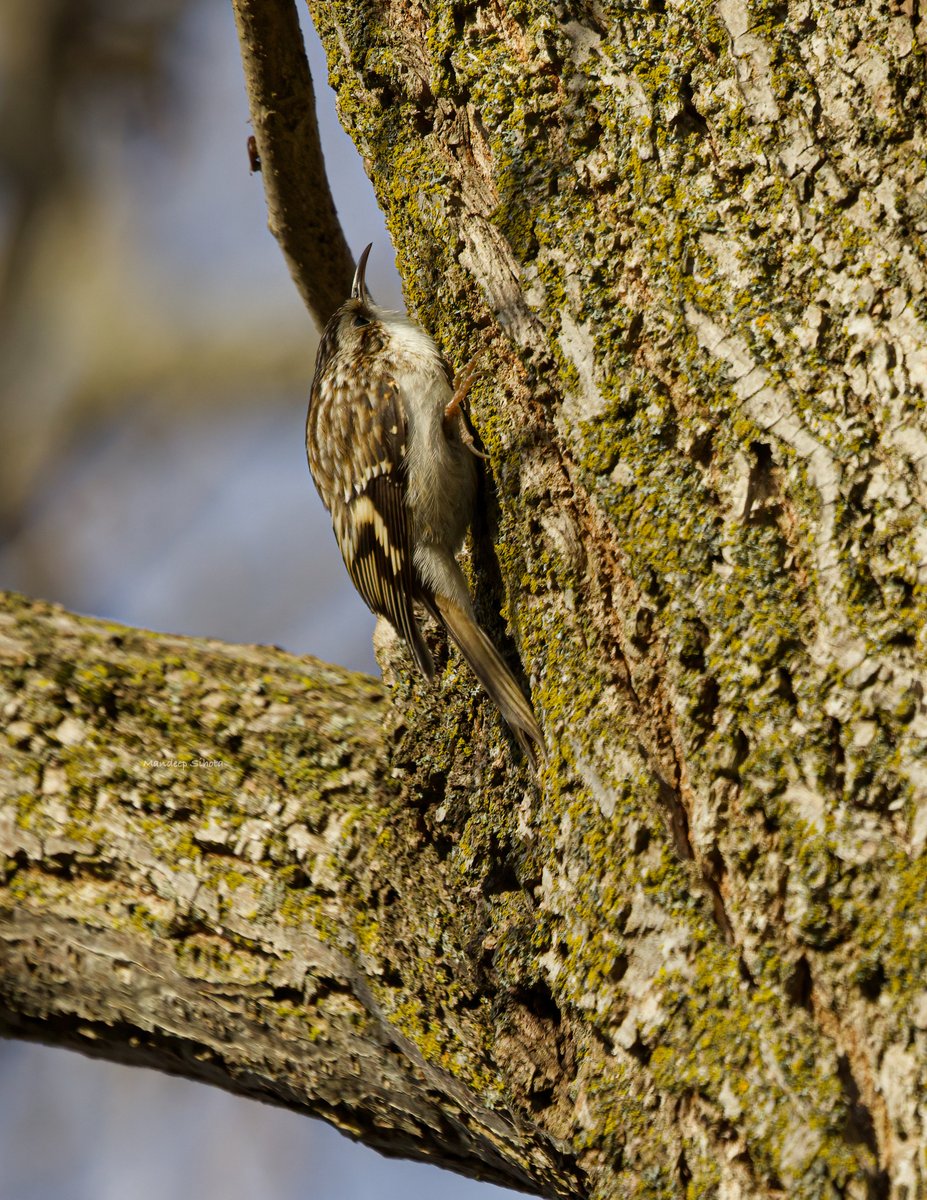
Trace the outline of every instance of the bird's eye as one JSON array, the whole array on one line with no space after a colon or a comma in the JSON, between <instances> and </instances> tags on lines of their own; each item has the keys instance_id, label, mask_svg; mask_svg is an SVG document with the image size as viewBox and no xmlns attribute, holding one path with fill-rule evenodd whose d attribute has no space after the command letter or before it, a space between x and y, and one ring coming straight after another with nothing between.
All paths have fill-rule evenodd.
<instances>
[{"instance_id":1,"label":"bird's eye","mask_svg":"<svg viewBox=\"0 0 927 1200\"><path fill-rule=\"evenodd\" d=\"M353 323L355 327L363 327L370 324L370 318L360 314L355 315Z\"/></svg>"}]
</instances>

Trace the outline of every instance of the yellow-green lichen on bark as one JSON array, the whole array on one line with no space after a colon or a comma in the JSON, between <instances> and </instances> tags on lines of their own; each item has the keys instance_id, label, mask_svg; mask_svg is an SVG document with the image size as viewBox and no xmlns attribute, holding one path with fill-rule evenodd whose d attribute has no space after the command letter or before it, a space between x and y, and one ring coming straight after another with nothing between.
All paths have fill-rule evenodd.
<instances>
[{"instance_id":1,"label":"yellow-green lichen on bark","mask_svg":"<svg viewBox=\"0 0 927 1200\"><path fill-rule=\"evenodd\" d=\"M386 3L364 30L350 24L350 4L312 6L335 63L347 34L355 69L335 68L342 114L366 156L404 268L410 305L453 358L473 337L467 318L505 331L517 374L475 390L473 408L504 502L494 549L538 703L561 746L529 821L535 842L517 830L506 853L539 902L532 939L559 1004L584 1014L597 996L602 1037L611 1037L630 984L609 978L616 959L639 953L639 936L619 951L627 897L652 894L694 939L675 984L678 1025L656 1026L629 1075L721 1110L745 1070L766 1104L739 1116L757 1176L789 1180L790 1194L823 1196L874 1177L877 1136L871 1127L856 1148L845 1147L852 1095L827 1074L845 1052L876 1110L869 1066L850 1052L863 1008L825 988L814 1002L794 983L805 969L850 978L853 957L840 949L858 934L880 872L896 869L889 814L915 802L904 775L925 749L909 727L919 706L904 678L926 614L913 491L874 494L876 450L890 421L921 406L920 393L904 397L900 350L875 361L895 399L874 407L860 348L892 304L922 305L911 268L879 245L885 205L815 119L815 105L831 103L806 30L775 5L602 7L594 17L537 2L490 9L439 3L415 10L405 38ZM537 448L557 432L570 485L546 497L538 481L560 482ZM680 865L659 823L669 807L691 841L695 863ZM903 106L890 103L863 137L913 128ZM703 889L726 905L740 953L723 944ZM505 938L497 946L497 970L508 979L529 969ZM614 1062L591 1061L577 1089L605 1091ZM459 844L463 871L480 873L474 820ZM846 676L888 654L884 689ZM521 277L521 294L490 310L511 262ZM809 1096L817 1118L803 1143L792 1095ZM801 1067L786 1086L764 1067L766 1051ZM628 853L616 831L649 829L640 839L664 851ZM818 1001L834 1045L815 1068ZM715 1037L689 1044L701 1009L716 1018ZM819 13L819 38L839 38L840 16ZM641 753L640 723L651 706L660 714ZM610 918L599 901L610 894L625 898ZM903 91L914 77L905 63L892 84ZM619 694L629 675L641 707ZM416 176L426 181L423 201L409 191ZM508 415L515 401L525 420L519 431ZM672 1077L670 1062L697 1064ZM918 171L897 154L892 169ZM690 1176L712 1178L708 1160ZM557 863L571 863L568 887ZM378 88L392 103L370 103Z\"/></svg>"}]
</instances>

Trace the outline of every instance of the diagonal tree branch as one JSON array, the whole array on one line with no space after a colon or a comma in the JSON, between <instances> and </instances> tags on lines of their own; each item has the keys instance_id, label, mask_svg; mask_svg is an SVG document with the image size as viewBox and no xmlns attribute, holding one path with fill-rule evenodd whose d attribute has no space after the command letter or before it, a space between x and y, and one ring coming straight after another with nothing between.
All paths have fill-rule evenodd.
<instances>
[{"instance_id":1,"label":"diagonal tree branch","mask_svg":"<svg viewBox=\"0 0 927 1200\"><path fill-rule=\"evenodd\" d=\"M233 0L253 129L259 153L271 231L278 240L298 290L313 317L321 327L349 292L354 263L339 221L328 182L315 113L314 91L294 0Z\"/></svg>"},{"instance_id":2,"label":"diagonal tree branch","mask_svg":"<svg viewBox=\"0 0 927 1200\"><path fill-rule=\"evenodd\" d=\"M492 1036L479 1009L457 1033L458 1056L473 1046L470 1085L419 1049L415 997L431 980L433 913L459 913L461 944L443 946L438 967L476 995L477 982L462 953L467 924L477 925L476 901L451 895L435 853L423 847L416 814L385 767L389 730L385 690L369 678L272 650L148 635L9 597L0 610L0 695L7 722L0 771L0 1033L44 1039L124 1062L148 1064L322 1117L385 1153L429 1160L504 1185L557 1195L569 1191L570 1169L550 1139L500 1103L501 1081L485 1051ZM380 939L378 925L404 933ZM430 1044L450 1034L431 1030Z\"/></svg>"}]
</instances>

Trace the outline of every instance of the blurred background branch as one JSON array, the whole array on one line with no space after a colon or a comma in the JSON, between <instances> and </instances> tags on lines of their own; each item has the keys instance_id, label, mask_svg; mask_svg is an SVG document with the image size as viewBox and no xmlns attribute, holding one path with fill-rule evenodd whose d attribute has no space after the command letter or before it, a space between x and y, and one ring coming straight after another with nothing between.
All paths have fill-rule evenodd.
<instances>
[{"instance_id":1,"label":"blurred background branch","mask_svg":"<svg viewBox=\"0 0 927 1200\"><path fill-rule=\"evenodd\" d=\"M46 492L65 456L89 425L124 415L128 398L212 411L252 397L257 388L276 405L305 384L313 355L313 334L281 288L253 287L238 279L234 305L226 287L236 270L195 274L213 247L197 246L175 274L164 260L165 239L191 230L163 228L178 200L158 184L180 166L195 179L202 164L198 136L208 119L189 56L192 27L204 19L202 5L176 0L121 5L102 1L79 7L62 0L38 0L36 4L4 6L1 14L0 187L3 238L0 261L0 531L8 540L22 533L39 494ZM223 166L247 187L246 129L242 128L237 156ZM208 201L219 216L231 190Z\"/></svg>"}]
</instances>

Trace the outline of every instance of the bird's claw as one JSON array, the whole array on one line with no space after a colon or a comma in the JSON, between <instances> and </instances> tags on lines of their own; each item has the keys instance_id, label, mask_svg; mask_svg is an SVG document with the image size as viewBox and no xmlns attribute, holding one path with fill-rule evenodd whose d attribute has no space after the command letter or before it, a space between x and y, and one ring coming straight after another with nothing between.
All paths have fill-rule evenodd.
<instances>
[{"instance_id":1,"label":"bird's claw","mask_svg":"<svg viewBox=\"0 0 927 1200\"><path fill-rule=\"evenodd\" d=\"M462 416L461 409L471 388L484 372L477 365L478 361L485 352L487 347L482 347L456 374L454 380L454 394L445 409L444 420L445 429L449 431L451 423L460 414L461 419L457 421L458 432L462 442L474 455L484 460L488 460L488 456L477 449L466 420Z\"/></svg>"},{"instance_id":2,"label":"bird's claw","mask_svg":"<svg viewBox=\"0 0 927 1200\"><path fill-rule=\"evenodd\" d=\"M486 348L482 347L456 374L454 380L454 393L445 410L445 421L450 420L461 407L474 383L484 372L476 367L478 360L485 354Z\"/></svg>"}]
</instances>

